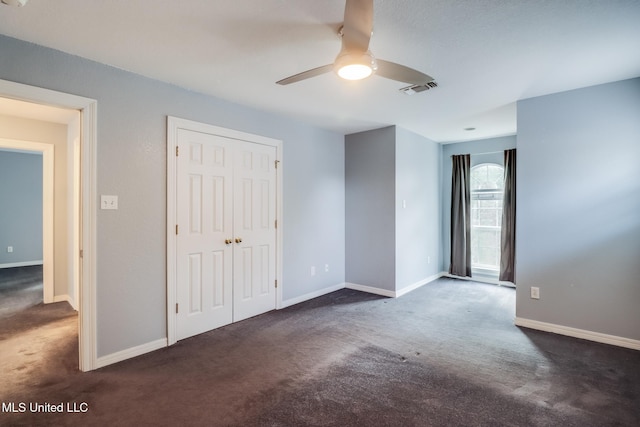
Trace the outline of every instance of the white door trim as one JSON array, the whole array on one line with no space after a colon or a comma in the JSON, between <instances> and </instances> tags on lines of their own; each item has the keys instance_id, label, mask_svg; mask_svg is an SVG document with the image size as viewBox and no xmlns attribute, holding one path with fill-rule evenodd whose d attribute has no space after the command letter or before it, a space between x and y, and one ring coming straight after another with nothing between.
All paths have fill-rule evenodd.
<instances>
[{"instance_id":1,"label":"white door trim","mask_svg":"<svg viewBox=\"0 0 640 427\"><path fill-rule=\"evenodd\" d=\"M42 179L43 203L43 272L43 302L46 304L54 302L54 171L55 165L54 144L0 138L0 148L31 151L42 153L42 169L43 175Z\"/></svg>"},{"instance_id":2,"label":"white door trim","mask_svg":"<svg viewBox=\"0 0 640 427\"><path fill-rule=\"evenodd\" d=\"M96 178L97 168L97 101L92 99L4 80L0 80L0 96L23 101L53 106L79 110L81 117L81 166L82 174L81 178L82 218L81 216L83 258L78 258L83 267L80 288L79 320L79 368L83 371L89 371L97 368L96 287L96 234L97 192Z\"/></svg>"},{"instance_id":3,"label":"white door trim","mask_svg":"<svg viewBox=\"0 0 640 427\"><path fill-rule=\"evenodd\" d=\"M178 138L177 133L181 129L221 136L228 138L273 146L276 148L276 159L279 163L276 175L276 216L278 225L276 231L276 278L278 285L276 291L276 309L282 308L282 239L283 235L282 206L282 141L266 137L211 125L184 119L168 116L167 121L167 254L167 340L169 346L177 342L175 305L177 300L176 293L176 204L177 197L176 190L176 175L177 171L176 152Z\"/></svg>"}]
</instances>

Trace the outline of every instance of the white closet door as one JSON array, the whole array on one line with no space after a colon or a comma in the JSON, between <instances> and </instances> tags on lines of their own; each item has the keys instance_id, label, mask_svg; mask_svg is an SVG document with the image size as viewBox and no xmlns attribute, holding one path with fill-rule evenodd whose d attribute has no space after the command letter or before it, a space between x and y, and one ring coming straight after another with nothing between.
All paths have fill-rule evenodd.
<instances>
[{"instance_id":1,"label":"white closet door","mask_svg":"<svg viewBox=\"0 0 640 427\"><path fill-rule=\"evenodd\" d=\"M176 321L176 335L179 340L275 309L276 305L276 187L276 147L237 140L205 133L180 129L177 137L179 150L176 175L176 216L179 229L176 238L176 295L178 306Z\"/></svg>"},{"instance_id":2,"label":"white closet door","mask_svg":"<svg viewBox=\"0 0 640 427\"><path fill-rule=\"evenodd\" d=\"M232 290L233 260L233 244L224 243L233 237L233 141L223 137L180 129L178 136L179 155L177 159L177 214L178 230L176 251L177 261L176 268L178 313L176 327L178 340L231 323L233 306Z\"/></svg>"},{"instance_id":3,"label":"white closet door","mask_svg":"<svg viewBox=\"0 0 640 427\"><path fill-rule=\"evenodd\" d=\"M234 182L234 309L233 317L235 322L275 309L276 305L275 271L276 263L276 230L275 226L276 212L276 147L249 143L244 143L239 145L235 155Z\"/></svg>"}]
</instances>

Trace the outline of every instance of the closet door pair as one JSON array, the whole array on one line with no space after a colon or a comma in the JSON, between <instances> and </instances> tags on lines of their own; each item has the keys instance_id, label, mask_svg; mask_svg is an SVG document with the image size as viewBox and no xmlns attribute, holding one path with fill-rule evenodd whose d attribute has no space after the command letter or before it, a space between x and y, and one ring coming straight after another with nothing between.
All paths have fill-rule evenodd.
<instances>
[{"instance_id":1,"label":"closet door pair","mask_svg":"<svg viewBox=\"0 0 640 427\"><path fill-rule=\"evenodd\" d=\"M276 147L188 130L180 129L178 135L176 190L176 214L177 222L176 251L177 339L182 339L275 309L276 303Z\"/></svg>"}]
</instances>

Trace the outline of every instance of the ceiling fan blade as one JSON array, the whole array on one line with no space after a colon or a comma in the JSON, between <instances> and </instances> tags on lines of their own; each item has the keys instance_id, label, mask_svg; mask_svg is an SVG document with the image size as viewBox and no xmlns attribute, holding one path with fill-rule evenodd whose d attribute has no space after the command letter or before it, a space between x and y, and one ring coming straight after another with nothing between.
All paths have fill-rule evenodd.
<instances>
[{"instance_id":1,"label":"ceiling fan blade","mask_svg":"<svg viewBox=\"0 0 640 427\"><path fill-rule=\"evenodd\" d=\"M310 78L332 71L333 67L333 64L329 64L323 66L312 69L299 73L276 82L277 84L282 85L286 85Z\"/></svg>"},{"instance_id":2,"label":"ceiling fan blade","mask_svg":"<svg viewBox=\"0 0 640 427\"><path fill-rule=\"evenodd\" d=\"M415 85L423 85L433 81L434 78L421 72L399 64L388 61L377 59L378 68L377 69L376 74L382 77L398 81Z\"/></svg>"},{"instance_id":3,"label":"ceiling fan blade","mask_svg":"<svg viewBox=\"0 0 640 427\"><path fill-rule=\"evenodd\" d=\"M367 52L373 28L373 0L346 0L344 22L342 32L342 42L343 50L359 52Z\"/></svg>"}]
</instances>

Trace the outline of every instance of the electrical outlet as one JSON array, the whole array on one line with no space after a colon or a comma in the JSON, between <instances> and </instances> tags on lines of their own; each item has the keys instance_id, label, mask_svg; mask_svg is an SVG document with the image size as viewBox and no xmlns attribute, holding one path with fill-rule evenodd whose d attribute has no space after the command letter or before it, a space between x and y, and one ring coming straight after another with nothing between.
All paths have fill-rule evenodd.
<instances>
[{"instance_id":1,"label":"electrical outlet","mask_svg":"<svg viewBox=\"0 0 640 427\"><path fill-rule=\"evenodd\" d=\"M104 210L117 210L118 208L118 196L112 195L101 195L101 209Z\"/></svg>"},{"instance_id":2,"label":"electrical outlet","mask_svg":"<svg viewBox=\"0 0 640 427\"><path fill-rule=\"evenodd\" d=\"M530 290L530 294L532 299L540 299L540 292L539 287L531 287Z\"/></svg>"},{"instance_id":3,"label":"electrical outlet","mask_svg":"<svg viewBox=\"0 0 640 427\"><path fill-rule=\"evenodd\" d=\"M427 263L430 264L431 262L431 258L429 255L427 258Z\"/></svg>"},{"instance_id":4,"label":"electrical outlet","mask_svg":"<svg viewBox=\"0 0 640 427\"><path fill-rule=\"evenodd\" d=\"M329 264L325 264L325 272L329 272Z\"/></svg>"},{"instance_id":5,"label":"electrical outlet","mask_svg":"<svg viewBox=\"0 0 640 427\"><path fill-rule=\"evenodd\" d=\"M315 266L311 266L311 276L315 276L316 272L316 268Z\"/></svg>"},{"instance_id":6,"label":"electrical outlet","mask_svg":"<svg viewBox=\"0 0 640 427\"><path fill-rule=\"evenodd\" d=\"M7 248L7 252L10 253L14 252L13 251L13 246L8 246Z\"/></svg>"}]
</instances>

